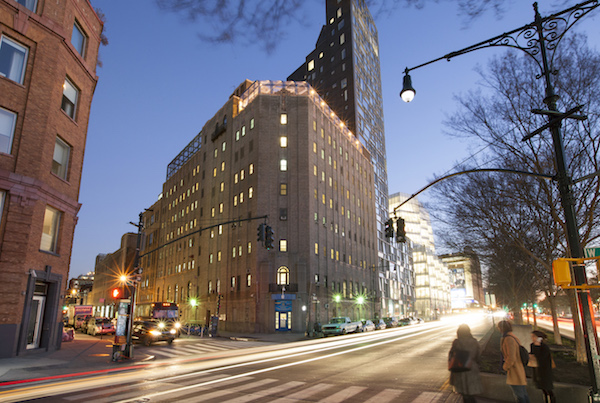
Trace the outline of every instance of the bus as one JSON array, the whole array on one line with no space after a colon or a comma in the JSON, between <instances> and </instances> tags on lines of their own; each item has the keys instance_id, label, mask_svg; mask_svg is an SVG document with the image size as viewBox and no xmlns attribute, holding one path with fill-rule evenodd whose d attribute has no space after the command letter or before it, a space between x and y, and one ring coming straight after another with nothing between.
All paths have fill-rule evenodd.
<instances>
[{"instance_id":1,"label":"bus","mask_svg":"<svg viewBox=\"0 0 600 403\"><path fill-rule=\"evenodd\" d=\"M177 303L163 302L154 302L150 303L140 303L136 305L135 316L136 319L149 319L164 320L178 322L179 320L179 309Z\"/></svg>"}]
</instances>

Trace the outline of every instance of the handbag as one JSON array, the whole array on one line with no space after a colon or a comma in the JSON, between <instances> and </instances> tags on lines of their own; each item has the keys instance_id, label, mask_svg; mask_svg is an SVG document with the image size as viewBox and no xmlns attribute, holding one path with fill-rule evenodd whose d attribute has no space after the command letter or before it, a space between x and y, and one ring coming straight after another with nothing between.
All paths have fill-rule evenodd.
<instances>
[{"instance_id":1,"label":"handbag","mask_svg":"<svg viewBox=\"0 0 600 403\"><path fill-rule=\"evenodd\" d=\"M528 367L537 367L539 366L537 360L536 356L534 354L530 353L529 356L529 360L527 364Z\"/></svg>"},{"instance_id":2,"label":"handbag","mask_svg":"<svg viewBox=\"0 0 600 403\"><path fill-rule=\"evenodd\" d=\"M470 370L472 366L472 360L469 351L465 350L457 349L452 349L449 354L448 365L448 370L452 372L465 372Z\"/></svg>"}]
</instances>

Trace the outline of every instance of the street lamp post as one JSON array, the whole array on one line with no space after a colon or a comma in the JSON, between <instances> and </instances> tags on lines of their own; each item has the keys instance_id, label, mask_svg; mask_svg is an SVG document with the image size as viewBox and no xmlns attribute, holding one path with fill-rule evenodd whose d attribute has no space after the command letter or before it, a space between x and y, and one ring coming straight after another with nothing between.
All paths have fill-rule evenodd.
<instances>
[{"instance_id":1,"label":"street lamp post","mask_svg":"<svg viewBox=\"0 0 600 403\"><path fill-rule=\"evenodd\" d=\"M413 87L409 72L416 69L444 59L448 61L454 57L480 49L498 46L509 47L523 51L535 61L541 70L539 78L543 77L545 84L545 97L543 101L549 110L532 110L533 113L546 115L549 119L547 124L522 139L525 141L547 129L551 132L556 163L558 188L562 207L565 215L566 234L569 251L572 258L579 258L583 257L574 205L574 197L572 189L573 182L568 173L561 132L561 123L563 119L570 118L585 121L585 116L575 115L583 106L577 106L564 113L559 111L557 105L558 97L555 93L550 74L556 74L553 64L556 49L564 35L577 21L600 5L599 0L589 0L544 18L538 12L537 2L533 4L535 15L534 22L519 28L414 67L405 69L405 75L400 96L406 102L411 102L416 93ZM590 401L600 402L600 360L598 339L592 314L592 305L589 290L577 289L577 294L582 320L586 350L592 382ZM587 284L585 265L578 264L573 267L576 285Z\"/></svg>"}]
</instances>

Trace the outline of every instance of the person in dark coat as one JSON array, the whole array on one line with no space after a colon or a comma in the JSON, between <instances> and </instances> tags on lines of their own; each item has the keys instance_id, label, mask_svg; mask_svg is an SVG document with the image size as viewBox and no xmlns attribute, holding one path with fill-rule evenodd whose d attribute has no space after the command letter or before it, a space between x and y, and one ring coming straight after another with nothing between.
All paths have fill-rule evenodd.
<instances>
[{"instance_id":1,"label":"person in dark coat","mask_svg":"<svg viewBox=\"0 0 600 403\"><path fill-rule=\"evenodd\" d=\"M468 325L462 323L457 330L457 339L454 340L450 351L455 349L468 351L472 362L471 370L463 372L451 372L449 382L454 388L455 392L461 394L465 403L475 403L476 401L474 396L482 393L482 385L478 363L480 356L480 348L479 343L472 335Z\"/></svg>"},{"instance_id":2,"label":"person in dark coat","mask_svg":"<svg viewBox=\"0 0 600 403\"><path fill-rule=\"evenodd\" d=\"M530 346L530 354L534 355L537 362L537 367L533 367L533 379L537 388L542 390L544 394L544 402L549 403L555 403L556 399L553 390L553 382L552 359L551 352L548 346L545 342L547 335L540 331L532 331L531 336L532 342Z\"/></svg>"}]
</instances>

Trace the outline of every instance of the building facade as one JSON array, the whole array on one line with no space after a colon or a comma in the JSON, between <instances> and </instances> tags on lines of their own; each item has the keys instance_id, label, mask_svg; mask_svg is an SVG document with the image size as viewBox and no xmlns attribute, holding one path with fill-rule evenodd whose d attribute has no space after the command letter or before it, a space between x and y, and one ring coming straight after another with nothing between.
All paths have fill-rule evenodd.
<instances>
[{"instance_id":1,"label":"building facade","mask_svg":"<svg viewBox=\"0 0 600 403\"><path fill-rule=\"evenodd\" d=\"M78 198L90 107L97 80L96 66L103 25L87 0L50 1L46 0L0 0L0 340L0 357L10 357L29 351L45 351L60 348L62 323L61 310L67 282L73 235L79 208Z\"/></svg>"},{"instance_id":2,"label":"building facade","mask_svg":"<svg viewBox=\"0 0 600 403\"><path fill-rule=\"evenodd\" d=\"M415 314L428 319L437 319L440 315L451 311L449 275L447 266L436 256L433 231L429 213L415 197L404 204L394 213L395 208L408 199L409 195L401 193L390 195L390 216L396 215L405 220L405 226L406 236L412 246L414 272L415 302Z\"/></svg>"},{"instance_id":3,"label":"building facade","mask_svg":"<svg viewBox=\"0 0 600 403\"><path fill-rule=\"evenodd\" d=\"M134 233L125 233L121 239L121 245L119 249L109 254L101 254L96 257L94 273L94 280L91 292L88 295L86 304L94 306L93 312L95 316L115 318L118 306L118 301L113 298L111 294L111 290L116 287L123 287L123 283L120 279L122 275L130 275L133 271L136 253L138 235Z\"/></svg>"},{"instance_id":4,"label":"building facade","mask_svg":"<svg viewBox=\"0 0 600 403\"><path fill-rule=\"evenodd\" d=\"M448 266L450 277L450 288L452 309L463 309L476 307L480 307L484 305L493 305L488 300L486 304L485 299L481 269L479 258L475 252L469 248L465 248L464 252L442 255L438 257ZM493 303L495 306L495 296Z\"/></svg>"},{"instance_id":5,"label":"building facade","mask_svg":"<svg viewBox=\"0 0 600 403\"><path fill-rule=\"evenodd\" d=\"M183 322L207 323L210 317L219 316L219 329L244 332L307 331L317 322L325 323L332 317L342 315L356 319L372 317L376 303L377 280L373 265L377 258L373 171L370 154L320 96L306 82L246 81L234 93L227 102L169 165L160 200L144 214L144 240L141 254L142 278L139 290L139 304L155 301L178 303ZM273 248L268 250L268 230L264 242L259 240L258 228L262 223L273 231Z\"/></svg>"},{"instance_id":6,"label":"building facade","mask_svg":"<svg viewBox=\"0 0 600 403\"><path fill-rule=\"evenodd\" d=\"M388 184L381 79L377 28L364 0L326 0L326 23L322 28L314 50L306 56L305 62L287 78L294 81L307 81L331 107L340 118L360 140L370 153L374 171L375 196L374 200L377 223L377 236L378 260L374 267L379 276L378 284L380 295L379 313L384 316L397 315L409 305L414 297L411 286L405 280L412 277L412 268L410 264L410 254L405 244L398 244L385 237L384 224L388 219Z\"/></svg>"}]
</instances>

